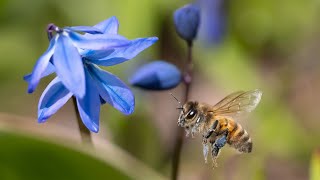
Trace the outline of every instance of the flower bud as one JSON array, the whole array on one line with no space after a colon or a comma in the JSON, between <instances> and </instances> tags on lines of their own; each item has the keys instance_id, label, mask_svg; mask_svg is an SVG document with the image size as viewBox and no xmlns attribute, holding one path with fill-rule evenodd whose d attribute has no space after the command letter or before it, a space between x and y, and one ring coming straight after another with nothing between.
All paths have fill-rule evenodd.
<instances>
[{"instance_id":1,"label":"flower bud","mask_svg":"<svg viewBox=\"0 0 320 180\"><path fill-rule=\"evenodd\" d=\"M174 21L175 27L177 32L180 37L187 41L192 41L196 37L198 30L198 29L200 22L200 11L198 7L192 4L188 4L178 9L174 12Z\"/></svg>"},{"instance_id":2,"label":"flower bud","mask_svg":"<svg viewBox=\"0 0 320 180\"><path fill-rule=\"evenodd\" d=\"M165 90L173 88L177 86L181 81L181 73L179 69L174 65L166 62L164 61L155 61L144 65L138 69L136 71L129 80L130 84L144 89L153 90Z\"/></svg>"}]
</instances>

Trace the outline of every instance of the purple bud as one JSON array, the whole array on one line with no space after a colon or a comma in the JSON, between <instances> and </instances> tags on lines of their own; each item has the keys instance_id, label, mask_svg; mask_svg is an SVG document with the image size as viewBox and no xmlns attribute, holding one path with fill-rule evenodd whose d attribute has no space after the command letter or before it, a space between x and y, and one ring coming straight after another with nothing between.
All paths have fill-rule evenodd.
<instances>
[{"instance_id":1,"label":"purple bud","mask_svg":"<svg viewBox=\"0 0 320 180\"><path fill-rule=\"evenodd\" d=\"M174 22L176 30L179 36L184 39L188 41L192 41L196 36L198 31L198 29L200 22L200 11L198 7L192 4L188 4L178 9L174 12Z\"/></svg>"},{"instance_id":2,"label":"purple bud","mask_svg":"<svg viewBox=\"0 0 320 180\"><path fill-rule=\"evenodd\" d=\"M166 62L164 61L155 61L144 65L137 70L132 76L129 80L130 84L144 89L153 90L165 90L173 88L177 86L181 81L181 73L179 69L174 65Z\"/></svg>"}]
</instances>

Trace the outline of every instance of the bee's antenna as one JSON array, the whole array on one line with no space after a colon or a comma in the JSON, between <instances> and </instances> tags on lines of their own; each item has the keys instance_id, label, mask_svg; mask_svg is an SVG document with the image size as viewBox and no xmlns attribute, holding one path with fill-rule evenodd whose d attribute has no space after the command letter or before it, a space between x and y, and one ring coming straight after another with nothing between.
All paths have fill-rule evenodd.
<instances>
[{"instance_id":1,"label":"bee's antenna","mask_svg":"<svg viewBox=\"0 0 320 180\"><path fill-rule=\"evenodd\" d=\"M179 103L180 107L176 108L179 109L183 111L183 107L180 101L171 93L169 94Z\"/></svg>"}]
</instances>

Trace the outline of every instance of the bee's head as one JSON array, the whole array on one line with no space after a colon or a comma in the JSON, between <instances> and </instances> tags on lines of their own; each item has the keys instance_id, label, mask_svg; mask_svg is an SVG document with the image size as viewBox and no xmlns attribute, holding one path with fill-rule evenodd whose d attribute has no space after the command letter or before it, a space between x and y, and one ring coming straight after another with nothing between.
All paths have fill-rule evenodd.
<instances>
[{"instance_id":1,"label":"bee's head","mask_svg":"<svg viewBox=\"0 0 320 180\"><path fill-rule=\"evenodd\" d=\"M179 117L178 121L178 125L182 127L186 127L187 128L196 124L196 123L200 123L197 121L200 121L199 111L198 102L197 102L190 101L185 104L184 104Z\"/></svg>"},{"instance_id":2,"label":"bee's head","mask_svg":"<svg viewBox=\"0 0 320 180\"><path fill-rule=\"evenodd\" d=\"M180 107L176 108L181 110L181 112L179 116L178 123L179 126L184 127L187 129L191 128L192 129L197 128L200 122L204 118L201 118L199 110L199 106L198 102L194 101L190 101L186 103L182 106L181 102L171 93L170 93L173 98L179 103Z\"/></svg>"}]
</instances>

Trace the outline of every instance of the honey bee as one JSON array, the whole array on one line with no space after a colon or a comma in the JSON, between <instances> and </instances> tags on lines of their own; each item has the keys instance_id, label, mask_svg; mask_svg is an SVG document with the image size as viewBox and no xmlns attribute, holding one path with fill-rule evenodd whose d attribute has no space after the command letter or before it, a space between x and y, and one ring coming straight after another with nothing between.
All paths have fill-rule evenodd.
<instances>
[{"instance_id":1,"label":"honey bee","mask_svg":"<svg viewBox=\"0 0 320 180\"><path fill-rule=\"evenodd\" d=\"M180 102L174 97L179 102L181 111L178 121L178 125L185 128L187 135L192 134L192 136L197 133L202 134L203 140L203 152L206 163L207 161L207 156L210 148L214 167L217 167L216 160L219 154L220 150L226 143L240 152L245 153L250 153L252 150L252 142L251 138L245 129L237 122L232 118L236 115L246 112L250 112L256 108L261 99L262 93L260 90L253 90L251 91L240 91L232 93L213 106L208 104L191 101L187 102L182 106Z\"/></svg>"}]
</instances>

